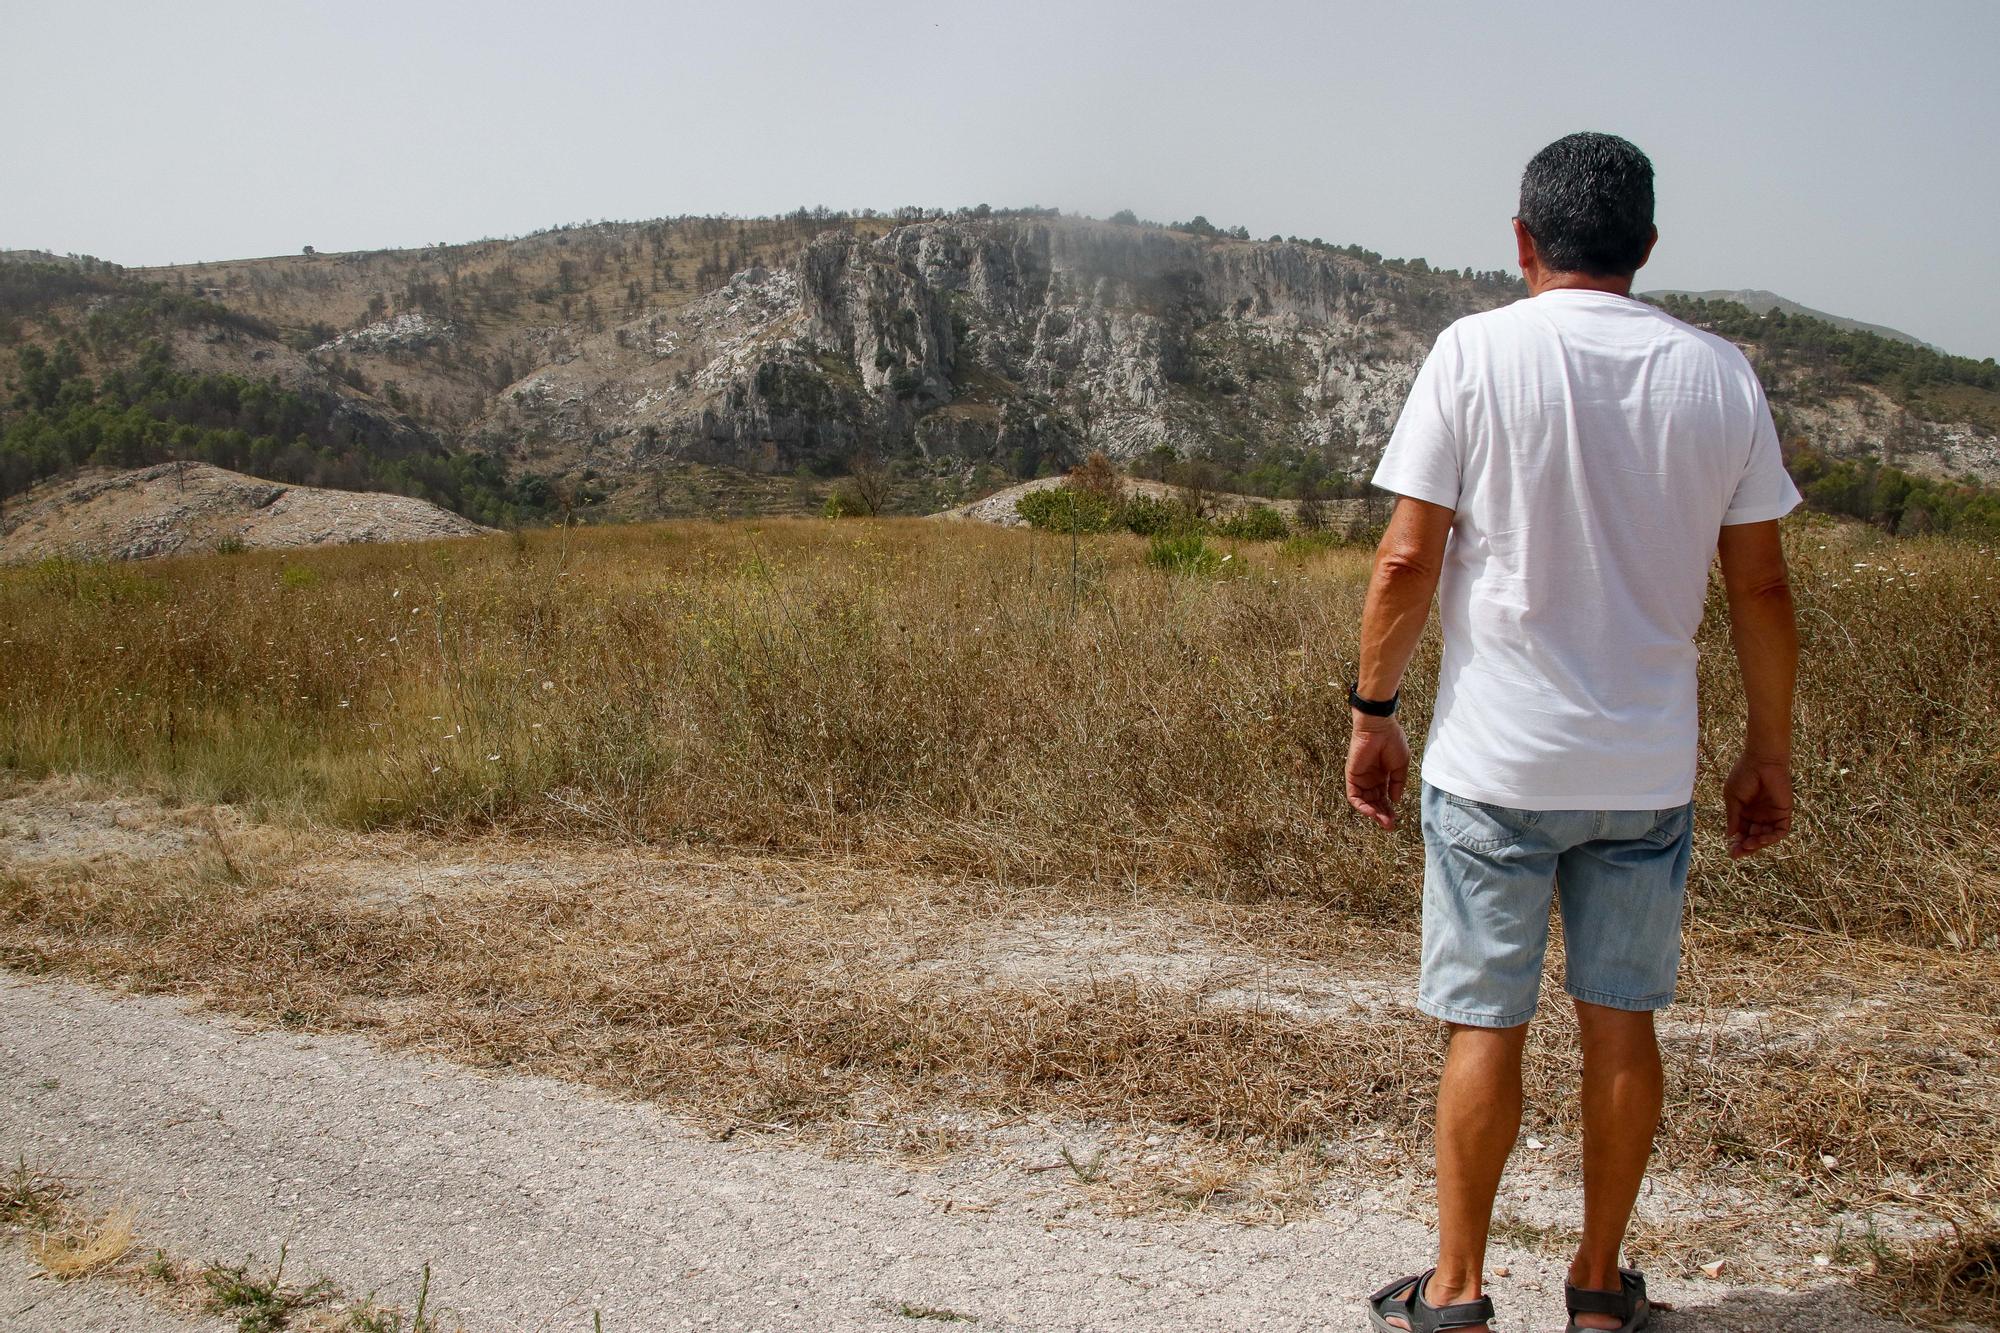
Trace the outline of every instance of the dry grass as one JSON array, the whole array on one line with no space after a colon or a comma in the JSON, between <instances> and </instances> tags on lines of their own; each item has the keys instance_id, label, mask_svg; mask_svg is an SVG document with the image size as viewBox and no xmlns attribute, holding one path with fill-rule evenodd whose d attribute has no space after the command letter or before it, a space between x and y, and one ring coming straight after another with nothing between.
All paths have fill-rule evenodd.
<instances>
[{"instance_id":1,"label":"dry grass","mask_svg":"<svg viewBox=\"0 0 2000 1333\"><path fill-rule=\"evenodd\" d=\"M1137 542L1107 538L1085 552L1074 619L1066 544L1033 534L916 521L836 524L781 520L760 526L682 524L419 547L177 561L140 569L59 567L0 574L0 764L26 773L89 772L192 799L222 799L361 825L461 830L490 827L658 842L714 842L1012 880L1200 888L1226 897L1299 897L1369 920L1403 920L1421 869L1415 830L1379 838L1347 815L1337 790L1364 551L1333 551L1302 565L1246 550L1264 564L1244 578L1193 581L1145 569ZM1794 529L1807 657L1799 755L1801 836L1774 856L1736 865L1718 856L1711 789L1694 875L1698 919L1731 926L1797 928L1977 948L2000 935L1999 563L1990 552L1939 543L1884 544L1853 528ZM1703 631L1709 770L1727 761L1740 725L1721 615ZM1423 700L1435 657L1425 649L1408 695Z\"/></svg>"},{"instance_id":2,"label":"dry grass","mask_svg":"<svg viewBox=\"0 0 2000 1333\"><path fill-rule=\"evenodd\" d=\"M1877 1303L1914 1323L1943 1325L2000 1326L2000 1231L1987 1228L1956 1229L1952 1235L1902 1251L1888 1251L1862 1283Z\"/></svg>"},{"instance_id":3,"label":"dry grass","mask_svg":"<svg viewBox=\"0 0 2000 1333\"><path fill-rule=\"evenodd\" d=\"M95 1276L123 1260L138 1243L134 1227L138 1211L128 1206L94 1218L74 1218L66 1228L39 1237L33 1246L36 1260L48 1274L60 1280L72 1280Z\"/></svg>"},{"instance_id":4,"label":"dry grass","mask_svg":"<svg viewBox=\"0 0 2000 1333\"><path fill-rule=\"evenodd\" d=\"M93 1277L120 1263L136 1245L136 1209L124 1205L100 1214L85 1213L73 1204L77 1191L62 1181L30 1168L20 1160L0 1183L0 1223L10 1234L24 1238L44 1272L60 1281Z\"/></svg>"},{"instance_id":5,"label":"dry grass","mask_svg":"<svg viewBox=\"0 0 2000 1333\"><path fill-rule=\"evenodd\" d=\"M971 931L1006 937L1013 923L1120 910L1121 895L1101 889L1006 886L755 857L632 859L538 842L520 851L534 864L576 864L574 877L551 883L512 873L505 844L455 848L466 887L390 900L315 847L241 834L165 875L159 862L39 873L0 891L0 962L204 997L271 1022L362 1030L478 1065L547 1073L678 1106L722 1134L792 1131L936 1156L964 1140L940 1115L1049 1116L1187 1136L1152 1164L1115 1156L1083 1181L1134 1206L1218 1207L1234 1216L1295 1216L1326 1164L1313 1155L1382 1128L1405 1158L1425 1153L1429 1093L1439 1050L1436 1025L1398 1008L1357 1010L1336 1022L1205 1002L1207 982L1110 975L1049 984L946 967ZM1688 996L1667 1039L1673 1094L1660 1150L1669 1168L1770 1193L1802 1216L1863 1215L1882 1207L1969 1218L2000 1184L1993 1127L2000 1122L2000 979L1983 957L1847 943L1753 941L1704 930L1692 941ZM1577 1054L1568 1010L1552 1002L1529 1059L1529 1132L1574 1145ZM1283 909L1185 898L1154 907L1207 915L1206 942L1258 934ZM1300 948L1337 971L1384 952L1414 955L1413 939L1365 932L1341 953L1337 925ZM381 840L356 865L398 866ZM422 856L412 854L403 877L426 883ZM1776 1003L1762 1022L1734 1021Z\"/></svg>"}]
</instances>

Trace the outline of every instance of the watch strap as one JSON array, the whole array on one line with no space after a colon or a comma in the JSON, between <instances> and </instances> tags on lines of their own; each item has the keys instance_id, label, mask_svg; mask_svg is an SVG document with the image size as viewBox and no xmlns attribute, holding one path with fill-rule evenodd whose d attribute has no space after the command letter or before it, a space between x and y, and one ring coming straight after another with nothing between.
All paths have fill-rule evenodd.
<instances>
[{"instance_id":1,"label":"watch strap","mask_svg":"<svg viewBox=\"0 0 2000 1333\"><path fill-rule=\"evenodd\" d=\"M1350 685L1349 696L1350 706L1355 710L1371 716L1386 717L1394 715L1398 709L1400 698L1400 689L1386 701L1370 700L1360 695L1358 691L1358 681Z\"/></svg>"}]
</instances>

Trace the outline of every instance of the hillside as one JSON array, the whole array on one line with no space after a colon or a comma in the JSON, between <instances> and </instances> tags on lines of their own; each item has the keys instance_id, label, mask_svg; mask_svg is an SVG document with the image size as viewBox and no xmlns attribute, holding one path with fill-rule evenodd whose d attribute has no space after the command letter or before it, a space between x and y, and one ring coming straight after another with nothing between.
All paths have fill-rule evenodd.
<instances>
[{"instance_id":1,"label":"hillside","mask_svg":"<svg viewBox=\"0 0 2000 1333\"><path fill-rule=\"evenodd\" d=\"M191 457L297 484L384 488L424 497L490 524L594 512L615 516L811 510L862 453L890 463L898 510L941 510L1102 452L1142 473L1165 477L1180 459L1208 459L1223 489L1284 497L1309 477L1333 495L1359 492L1432 338L1455 317L1518 298L1519 282L1297 238L1255 241L1207 226L1094 221L1037 210L908 211L892 216L806 211L768 219L681 218L560 228L524 237L400 251L286 256L138 271L86 259L0 263L0 489L11 492L66 467ZM1736 337L1760 364L1788 435L1838 460L1878 456L1918 475L2000 481L2000 390L1974 363L1795 316L1775 339L1769 321L1728 302L1671 300L1675 311ZM1926 359L1920 365L1799 340L1812 327ZM256 392L280 395L284 413L241 407Z\"/></svg>"},{"instance_id":2,"label":"hillside","mask_svg":"<svg viewBox=\"0 0 2000 1333\"><path fill-rule=\"evenodd\" d=\"M129 471L87 469L71 477L45 483L14 502L0 518L0 562L20 562L52 556L93 559L137 558L232 549L286 548L359 542L408 541L472 535L485 529L426 501L395 495L350 492L275 484L204 464L167 464Z\"/></svg>"},{"instance_id":3,"label":"hillside","mask_svg":"<svg viewBox=\"0 0 2000 1333\"><path fill-rule=\"evenodd\" d=\"M1776 310L1785 314L1817 320L1843 330L1870 334L1937 352L1943 350L1922 339L1891 327L1864 322L1813 308L1763 289L1716 289L1703 291L1661 289L1638 293L1647 299L1660 300L1671 298L1732 303L1743 307L1755 314L1764 315Z\"/></svg>"},{"instance_id":4,"label":"hillside","mask_svg":"<svg viewBox=\"0 0 2000 1333\"><path fill-rule=\"evenodd\" d=\"M1029 521L1019 512L1018 503L1026 495L1067 484L1064 476L1034 479L1001 489L971 502L945 510L932 517L949 521L977 521L1005 527L1025 527ZM1273 499L1226 492L1212 492L1201 497L1203 511L1217 520L1227 519L1259 505L1269 506L1289 522L1296 521L1299 508L1297 500ZM1385 506L1377 505L1373 515L1366 499L1327 502L1323 507L1327 524L1337 530L1346 530L1386 516ZM1181 489L1165 483L1126 476L1118 481L1122 494L1164 502L1183 500Z\"/></svg>"}]
</instances>

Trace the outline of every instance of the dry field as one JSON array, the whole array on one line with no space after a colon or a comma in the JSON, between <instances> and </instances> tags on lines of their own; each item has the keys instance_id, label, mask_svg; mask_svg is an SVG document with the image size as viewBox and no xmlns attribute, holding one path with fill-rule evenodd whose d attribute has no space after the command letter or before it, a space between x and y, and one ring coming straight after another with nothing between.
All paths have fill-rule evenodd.
<instances>
[{"instance_id":1,"label":"dry field","mask_svg":"<svg viewBox=\"0 0 2000 1333\"><path fill-rule=\"evenodd\" d=\"M953 523L673 525L109 567L52 565L0 575L0 767L0 963L190 997L285 1028L355 1031L476 1066L549 1074L663 1104L728 1138L781 1135L836 1155L1005 1155L1021 1127L1064 1126L1059 1175L1087 1208L1283 1222L1420 1161L1439 1033L1406 1009L1421 851L1413 829L1381 838L1348 817L1337 786L1365 550L1335 549L1295 561L1249 545L1212 581L1147 570L1137 540L1092 540L1073 572L1066 539ZM2000 557L1809 522L1791 529L1806 656L1799 745L1800 834L1774 855L1734 865L1721 855L1712 788L1702 792L1683 1003L1664 1025L1671 1064L1661 1191L1643 1213L1637 1256L1683 1277L1723 1259L1728 1279L1780 1286L1832 1276L1916 1314L1996 1315L1992 1231L2000 1182ZM1570 1027L1553 1003L1533 1050L1523 1195L1500 1234L1526 1249L1561 1247L1576 1131L1564 1094L1577 1060ZM1703 632L1708 780L1739 730L1721 607Z\"/></svg>"}]
</instances>

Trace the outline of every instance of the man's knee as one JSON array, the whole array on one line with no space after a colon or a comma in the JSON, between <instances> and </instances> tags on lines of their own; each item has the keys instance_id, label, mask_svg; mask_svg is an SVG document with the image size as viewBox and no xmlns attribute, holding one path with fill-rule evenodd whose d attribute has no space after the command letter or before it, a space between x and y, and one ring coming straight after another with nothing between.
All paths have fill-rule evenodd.
<instances>
[{"instance_id":1,"label":"man's knee","mask_svg":"<svg viewBox=\"0 0 2000 1333\"><path fill-rule=\"evenodd\" d=\"M1594 1052L1606 1054L1657 1052L1654 1011L1624 1009L1577 1000L1575 1004L1581 1042L1587 1055Z\"/></svg>"},{"instance_id":2,"label":"man's knee","mask_svg":"<svg viewBox=\"0 0 2000 1333\"><path fill-rule=\"evenodd\" d=\"M1496 1056L1507 1056L1518 1060L1523 1052L1529 1025L1525 1023L1503 1027L1447 1022L1451 1050L1475 1051Z\"/></svg>"}]
</instances>

